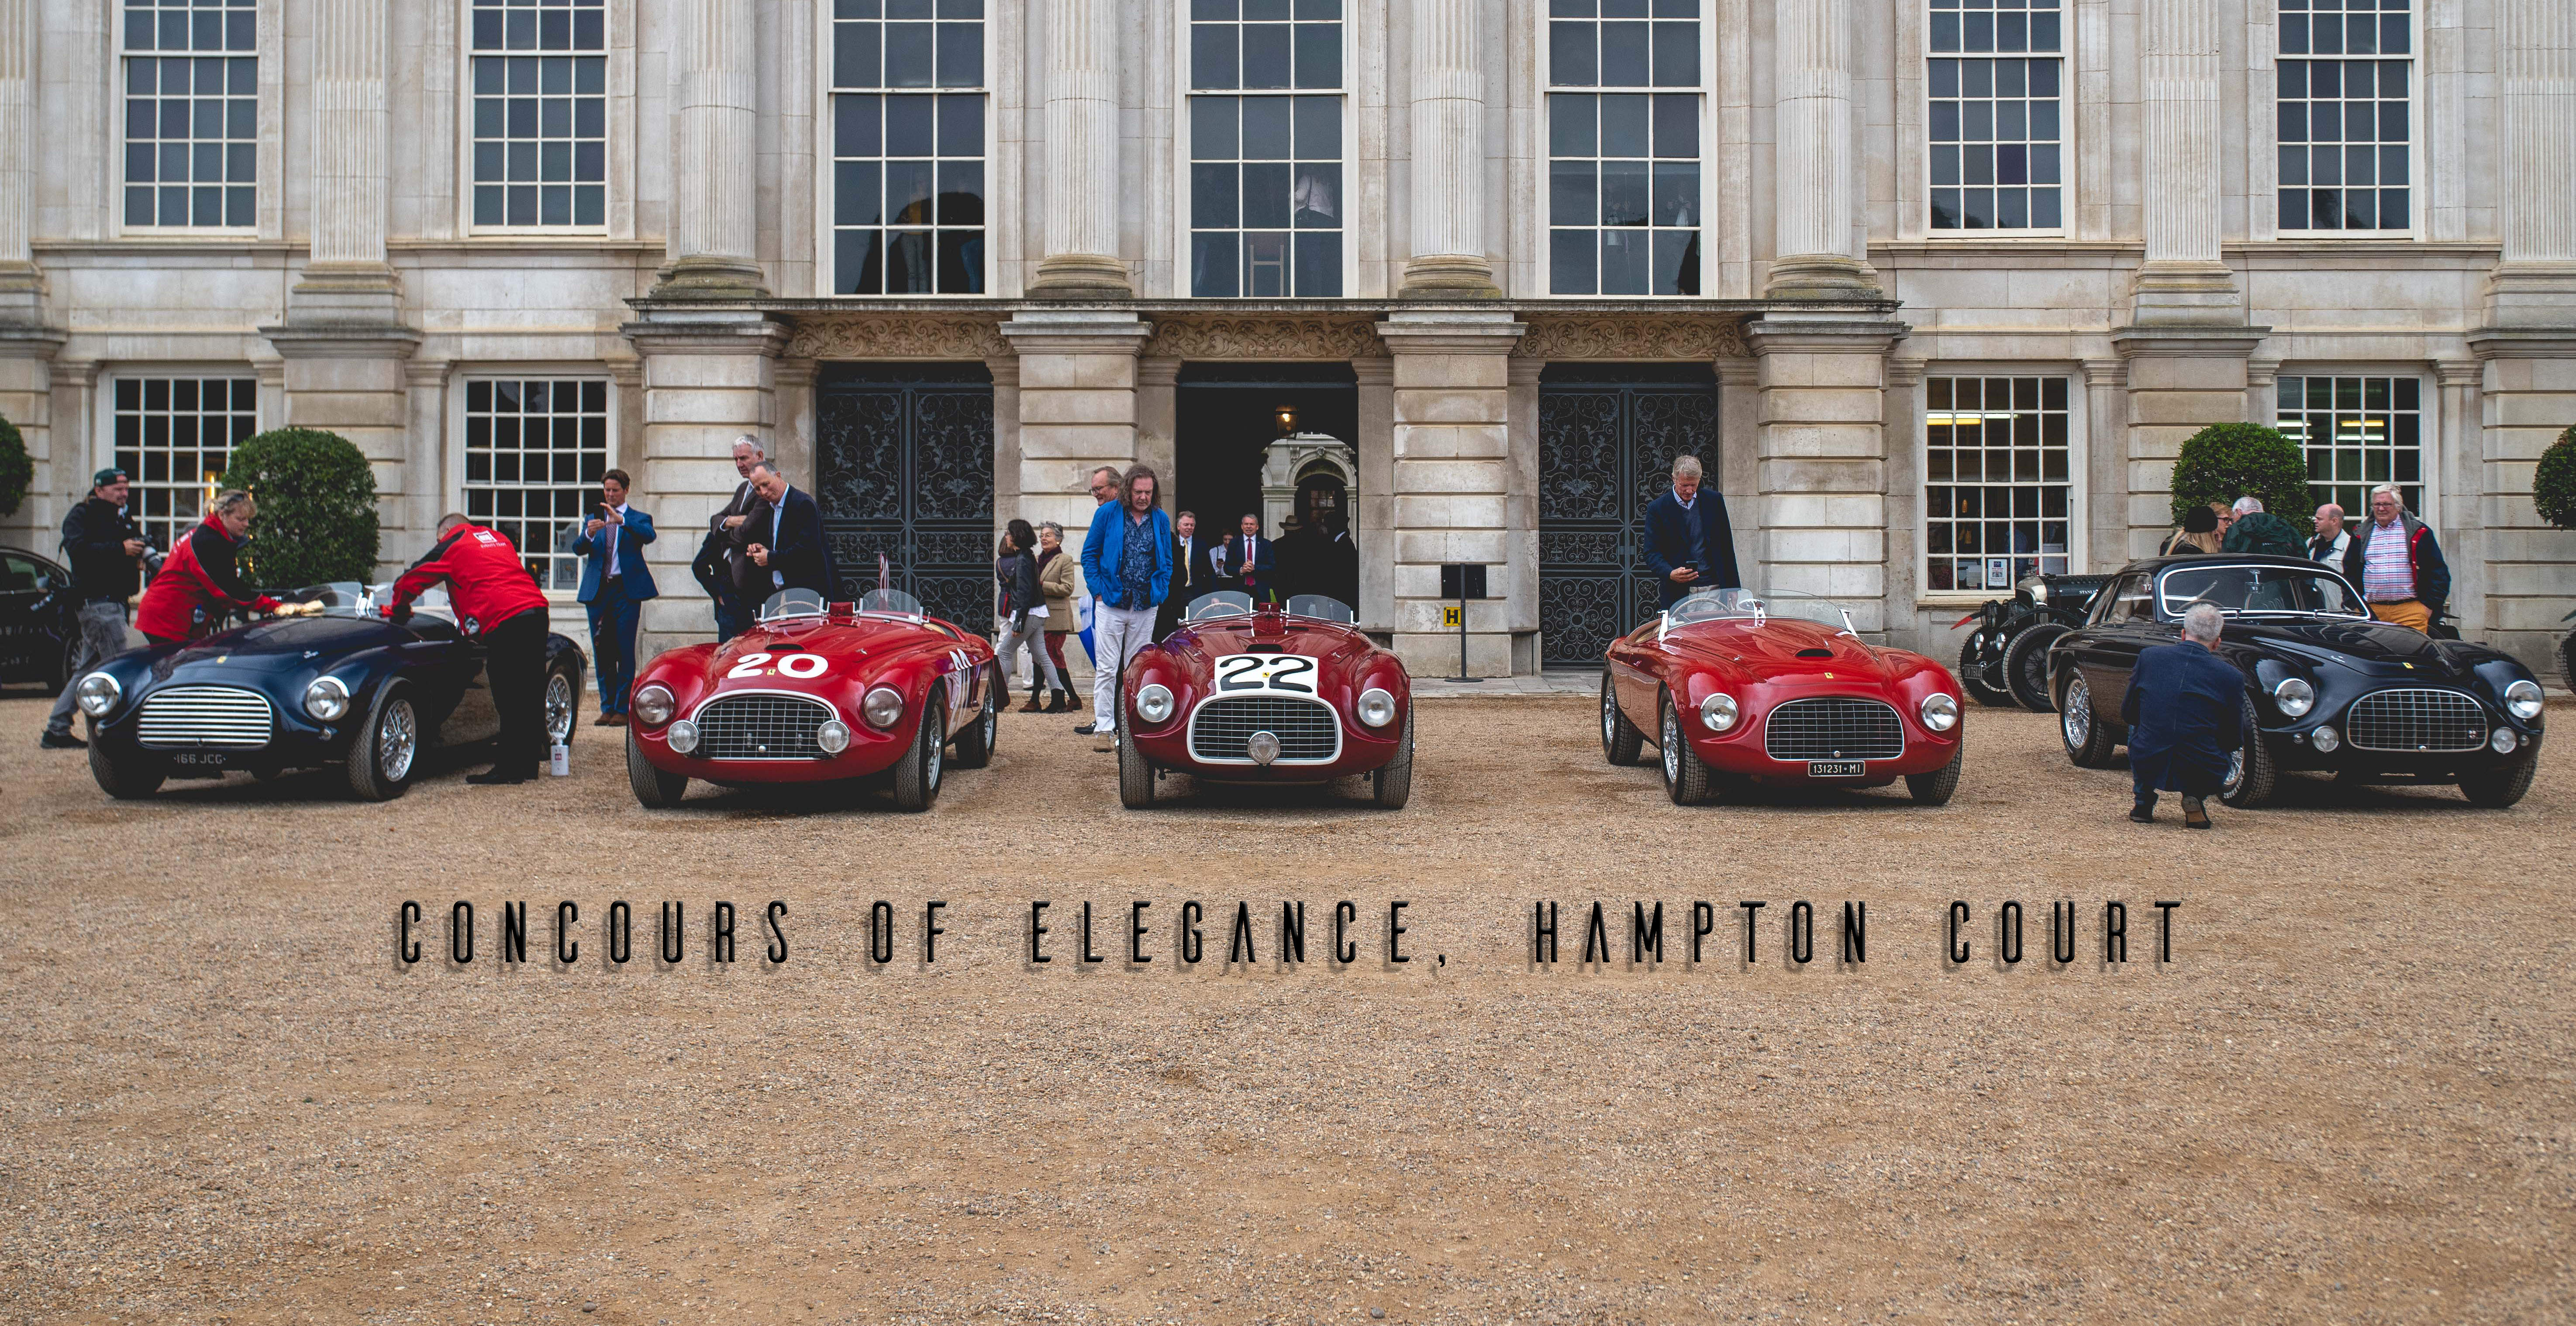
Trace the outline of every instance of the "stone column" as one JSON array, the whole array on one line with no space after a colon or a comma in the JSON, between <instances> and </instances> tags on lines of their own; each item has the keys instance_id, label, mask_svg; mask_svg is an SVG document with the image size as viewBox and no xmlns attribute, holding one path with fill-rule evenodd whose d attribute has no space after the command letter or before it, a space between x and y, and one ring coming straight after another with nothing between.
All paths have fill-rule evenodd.
<instances>
[{"instance_id":1,"label":"stone column","mask_svg":"<svg viewBox=\"0 0 2576 1326\"><path fill-rule=\"evenodd\" d=\"M1445 312L1394 313L1376 328L1392 352L1392 442L1393 547L1391 625L1394 650L1414 672L1447 675L1458 663L1458 631L1441 626L1440 566L1449 563L1486 564L1490 599L1467 605L1468 667L1475 676L1510 675L1516 619L1534 618L1535 568L1515 562L1510 536L1509 354L1526 327L1507 313Z\"/></svg>"},{"instance_id":2,"label":"stone column","mask_svg":"<svg viewBox=\"0 0 2576 1326\"><path fill-rule=\"evenodd\" d=\"M2455 575L2449 608L2468 639L2484 639L2490 626L2489 599L2505 604L2535 592L2567 598L2567 554L2563 552L2544 568L2526 568L2488 555L2487 515L2511 510L2511 504L2487 493L2491 472L2520 467L2489 465L2481 386L2485 366L2470 358L2448 358L2434 361L2439 429L2427 442L2434 498L2419 517L2433 526ZM2529 510L2529 480L2524 477L2512 494ZM2536 585L2526 570L2542 570ZM2576 544L2562 533L2561 545ZM2564 603L2550 617L2566 612ZM2513 604L2518 613L2529 605Z\"/></svg>"},{"instance_id":3,"label":"stone column","mask_svg":"<svg viewBox=\"0 0 2576 1326\"><path fill-rule=\"evenodd\" d=\"M1855 247L1855 200L1859 177L1853 130L1853 67L1855 40L1850 0L1775 0L1776 149L1774 159L1775 248L1766 293L1772 299L1875 297L1878 293L1876 277Z\"/></svg>"},{"instance_id":4,"label":"stone column","mask_svg":"<svg viewBox=\"0 0 2576 1326\"><path fill-rule=\"evenodd\" d=\"M1409 210L1411 247L1399 296L1417 298L1498 297L1485 244L1484 211L1484 76L1477 62L1483 0L1415 0L1411 17Z\"/></svg>"},{"instance_id":5,"label":"stone column","mask_svg":"<svg viewBox=\"0 0 2576 1326\"><path fill-rule=\"evenodd\" d=\"M1151 355L1139 357L1137 369L1137 460L1156 469L1168 486L1176 470L1177 376L1184 362L1179 356Z\"/></svg>"},{"instance_id":6,"label":"stone column","mask_svg":"<svg viewBox=\"0 0 2576 1326\"><path fill-rule=\"evenodd\" d=\"M2244 323L2244 303L2233 274L2221 261L2220 195L2222 160L2220 141L2221 60L2216 0L2144 0L2139 26L2146 46L2142 63L2145 135L2142 147L2144 260L2135 279L2135 323L2141 325L2233 326Z\"/></svg>"},{"instance_id":7,"label":"stone column","mask_svg":"<svg viewBox=\"0 0 2576 1326\"><path fill-rule=\"evenodd\" d=\"M0 326L32 327L42 323L44 288L32 254L34 175L32 164L35 41L33 0L0 0Z\"/></svg>"},{"instance_id":8,"label":"stone column","mask_svg":"<svg viewBox=\"0 0 2576 1326\"><path fill-rule=\"evenodd\" d=\"M2562 0L2498 0L2496 38L2500 77L2498 153L2501 185L2497 192L2502 260L2491 276L2488 321L2493 326L2576 325L2576 217L2567 204L2576 194L2576 10Z\"/></svg>"},{"instance_id":9,"label":"stone column","mask_svg":"<svg viewBox=\"0 0 2576 1326\"><path fill-rule=\"evenodd\" d=\"M1396 618L1391 550L1395 545L1393 360L1384 356L1351 360L1356 386L1357 436L1353 439L1359 480L1353 536L1360 551L1360 602L1353 605L1363 628L1373 631L1393 631Z\"/></svg>"},{"instance_id":10,"label":"stone column","mask_svg":"<svg viewBox=\"0 0 2576 1326\"><path fill-rule=\"evenodd\" d=\"M999 328L1019 357L1019 488L1021 514L1033 523L1054 519L1065 526L1068 544L1077 549L1094 507L1086 489L1088 472L1102 465L1124 468L1138 460L1138 353L1151 331L1149 324L1129 313L1088 310L1023 310Z\"/></svg>"},{"instance_id":11,"label":"stone column","mask_svg":"<svg viewBox=\"0 0 2576 1326\"><path fill-rule=\"evenodd\" d=\"M1907 329L1879 305L1857 315L1769 315L1747 325L1745 338L1759 361L1760 422L1757 481L1762 526L1745 579L1760 591L1804 591L1849 605L1862 632L1885 631L1887 493L1886 354Z\"/></svg>"},{"instance_id":12,"label":"stone column","mask_svg":"<svg viewBox=\"0 0 2576 1326\"><path fill-rule=\"evenodd\" d=\"M1048 65L1045 107L1045 249L1027 293L1031 298L1128 298L1134 293L1129 269L1119 256L1118 213L1124 181L1120 172L1118 71L1119 9L1114 0L1052 0L1047 14Z\"/></svg>"},{"instance_id":13,"label":"stone column","mask_svg":"<svg viewBox=\"0 0 2576 1326\"><path fill-rule=\"evenodd\" d=\"M2126 457L2128 462L2126 528L2097 528L2095 548L2120 550L2124 559L2152 555L2159 537L2173 528L2170 477L2184 440L2209 424L2244 421L2248 416L2248 359L2270 329L2265 327L2137 327L2123 328L2113 335L2114 347L2127 362Z\"/></svg>"},{"instance_id":14,"label":"stone column","mask_svg":"<svg viewBox=\"0 0 2576 1326\"><path fill-rule=\"evenodd\" d=\"M1759 439L1761 431L1762 403L1760 362L1747 351L1715 360L1715 371L1719 384L1719 446L1713 467L1704 455L1704 482L1714 485L1725 499L1742 570L1749 576L1754 570L1751 559L1761 546L1764 507L1760 499Z\"/></svg>"},{"instance_id":15,"label":"stone column","mask_svg":"<svg viewBox=\"0 0 2576 1326\"><path fill-rule=\"evenodd\" d=\"M2089 574L2114 571L2129 560L2128 471L2127 457L2126 362L2116 358L2083 360L2084 390L2086 505L2084 510L2086 554L2081 569Z\"/></svg>"},{"instance_id":16,"label":"stone column","mask_svg":"<svg viewBox=\"0 0 2576 1326\"><path fill-rule=\"evenodd\" d=\"M1011 518L1026 519L1019 487L1021 461L1020 434L1020 364L1015 355L997 355L984 360L993 382L994 453L993 457L995 528L996 543Z\"/></svg>"},{"instance_id":17,"label":"stone column","mask_svg":"<svg viewBox=\"0 0 2576 1326\"><path fill-rule=\"evenodd\" d=\"M1515 355L1507 363L1508 499L1506 517L1508 536L1507 554L1513 584L1529 587L1529 591L1511 598L1512 670L1514 674L1534 674L1541 670L1538 633L1540 628L1538 597L1540 464L1539 426L1541 381L1547 364L1546 360Z\"/></svg>"},{"instance_id":18,"label":"stone column","mask_svg":"<svg viewBox=\"0 0 2576 1326\"><path fill-rule=\"evenodd\" d=\"M767 294L757 255L757 181L758 136L755 7L753 0L675 0L671 13L671 201L666 264L653 294L658 298L747 299Z\"/></svg>"},{"instance_id":19,"label":"stone column","mask_svg":"<svg viewBox=\"0 0 2576 1326\"><path fill-rule=\"evenodd\" d=\"M1923 583L1922 432L1919 387L1927 364L1922 359L1890 356L1884 361L1882 414L1885 440L1884 530L1885 564L1884 606L1886 628L1891 643L1908 648L1922 648L1923 625L1915 607ZM1937 637L1929 652L1937 656L1944 652ZM1946 633L1948 618L1934 627Z\"/></svg>"},{"instance_id":20,"label":"stone column","mask_svg":"<svg viewBox=\"0 0 2576 1326\"><path fill-rule=\"evenodd\" d=\"M733 439L747 431L762 440L765 453L776 459L785 448L779 435L779 358L789 337L786 326L759 313L656 309L621 328L642 358L643 437L625 439L622 449L640 490L653 496L657 525L671 534L654 545L679 559L667 572L656 571L661 596L645 604L640 648L648 658L654 650L711 636L712 616L706 596L684 568L709 520L731 497L740 480L730 459ZM780 461L792 485L812 491L810 465L800 474Z\"/></svg>"}]
</instances>

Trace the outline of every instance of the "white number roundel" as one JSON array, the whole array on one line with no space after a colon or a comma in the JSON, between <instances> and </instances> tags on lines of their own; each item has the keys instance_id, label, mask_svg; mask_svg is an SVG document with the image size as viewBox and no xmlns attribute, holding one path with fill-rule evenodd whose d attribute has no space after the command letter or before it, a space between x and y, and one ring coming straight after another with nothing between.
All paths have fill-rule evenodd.
<instances>
[{"instance_id":1,"label":"white number roundel","mask_svg":"<svg viewBox=\"0 0 2576 1326\"><path fill-rule=\"evenodd\" d=\"M782 656L777 663L777 670L781 675L801 679L809 679L823 675L828 669L828 660L819 655L810 653L795 653Z\"/></svg>"}]
</instances>

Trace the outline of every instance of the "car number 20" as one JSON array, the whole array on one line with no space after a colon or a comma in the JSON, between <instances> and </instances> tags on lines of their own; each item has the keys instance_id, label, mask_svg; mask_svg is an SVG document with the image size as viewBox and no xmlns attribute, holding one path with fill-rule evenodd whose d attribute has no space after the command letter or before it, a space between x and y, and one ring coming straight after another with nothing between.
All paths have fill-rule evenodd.
<instances>
[{"instance_id":1,"label":"car number 20","mask_svg":"<svg viewBox=\"0 0 2576 1326\"><path fill-rule=\"evenodd\" d=\"M1309 695L1315 694L1316 660L1309 656L1244 654L1220 657L1215 664L1216 690L1221 693L1264 690Z\"/></svg>"},{"instance_id":2,"label":"car number 20","mask_svg":"<svg viewBox=\"0 0 2576 1326\"><path fill-rule=\"evenodd\" d=\"M776 674L799 679L810 679L824 674L828 669L828 661L820 655L799 652L777 656L767 652L752 652L742 656L726 675L728 679L752 679L766 674L762 667L776 658Z\"/></svg>"}]
</instances>

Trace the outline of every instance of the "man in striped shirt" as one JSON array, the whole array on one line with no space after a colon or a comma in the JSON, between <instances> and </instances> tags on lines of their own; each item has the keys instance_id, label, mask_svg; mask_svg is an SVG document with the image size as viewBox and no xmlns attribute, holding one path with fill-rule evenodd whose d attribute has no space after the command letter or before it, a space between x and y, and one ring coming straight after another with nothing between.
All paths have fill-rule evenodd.
<instances>
[{"instance_id":1,"label":"man in striped shirt","mask_svg":"<svg viewBox=\"0 0 2576 1326\"><path fill-rule=\"evenodd\" d=\"M2426 633L2441 615L2450 590L2450 575L2433 533L2408 511L2394 486L2382 485L2370 493L2370 521L2353 536L2342 566L2347 578L2359 584L2374 617Z\"/></svg>"}]
</instances>

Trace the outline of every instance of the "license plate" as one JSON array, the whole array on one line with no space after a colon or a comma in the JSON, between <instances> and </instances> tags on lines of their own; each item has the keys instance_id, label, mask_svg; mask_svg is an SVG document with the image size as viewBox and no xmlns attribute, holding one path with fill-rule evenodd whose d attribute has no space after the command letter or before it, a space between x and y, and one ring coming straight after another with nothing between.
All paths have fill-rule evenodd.
<instances>
[{"instance_id":1,"label":"license plate","mask_svg":"<svg viewBox=\"0 0 2576 1326\"><path fill-rule=\"evenodd\" d=\"M222 767L226 761L226 755L221 752L206 751L208 752L183 752L174 754L169 758L174 765L186 767Z\"/></svg>"},{"instance_id":2,"label":"license plate","mask_svg":"<svg viewBox=\"0 0 2576 1326\"><path fill-rule=\"evenodd\" d=\"M1809 777L1859 777L1865 774L1865 763L1861 761L1809 761L1807 767Z\"/></svg>"}]
</instances>

